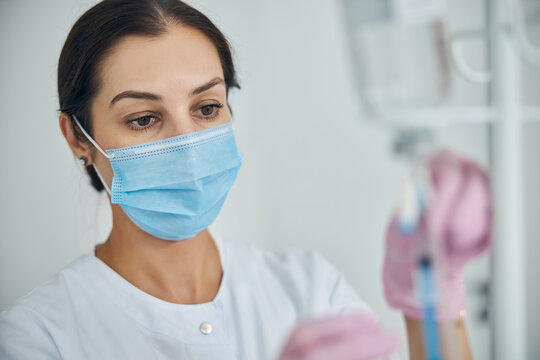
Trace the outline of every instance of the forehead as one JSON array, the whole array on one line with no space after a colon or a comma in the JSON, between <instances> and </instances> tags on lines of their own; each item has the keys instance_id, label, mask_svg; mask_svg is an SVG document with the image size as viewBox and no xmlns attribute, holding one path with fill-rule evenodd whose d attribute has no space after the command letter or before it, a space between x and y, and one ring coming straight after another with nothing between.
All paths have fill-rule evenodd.
<instances>
[{"instance_id":1,"label":"forehead","mask_svg":"<svg viewBox=\"0 0 540 360\"><path fill-rule=\"evenodd\" d=\"M195 29L179 25L169 25L168 30L163 34L156 37L138 36L129 36L121 40L104 59L100 65L99 71L101 88L102 92L111 94L127 90L165 90L164 87L174 86L177 90L188 90L217 76L224 78L218 53L212 42L202 33Z\"/></svg>"}]
</instances>

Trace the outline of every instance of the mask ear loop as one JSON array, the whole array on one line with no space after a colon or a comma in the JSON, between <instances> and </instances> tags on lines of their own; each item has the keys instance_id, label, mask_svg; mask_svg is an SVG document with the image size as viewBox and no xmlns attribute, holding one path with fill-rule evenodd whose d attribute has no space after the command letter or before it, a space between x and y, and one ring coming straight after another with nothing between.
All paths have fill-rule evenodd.
<instances>
[{"instance_id":1,"label":"mask ear loop","mask_svg":"<svg viewBox=\"0 0 540 360\"><path fill-rule=\"evenodd\" d=\"M75 122L79 128L85 136L106 158L111 159L114 157L114 154L109 155L103 150L101 148L92 138L85 130L79 122L76 116L74 115L72 115L73 118Z\"/></svg>"},{"instance_id":2,"label":"mask ear loop","mask_svg":"<svg viewBox=\"0 0 540 360\"><path fill-rule=\"evenodd\" d=\"M94 169L97 175L105 189L110 196L112 196L111 193L110 189L106 183L97 169L97 167L93 164L90 165L94 168Z\"/></svg>"},{"instance_id":3,"label":"mask ear loop","mask_svg":"<svg viewBox=\"0 0 540 360\"><path fill-rule=\"evenodd\" d=\"M114 158L114 154L109 155L103 150L101 148L92 138L85 130L80 123L75 115L72 115L73 119L86 138L91 142L94 147L98 149L106 158L110 160L110 159ZM108 194L112 196L111 193L110 189L99 172L96 166L95 166L93 162L91 165L94 169L97 175Z\"/></svg>"}]
</instances>

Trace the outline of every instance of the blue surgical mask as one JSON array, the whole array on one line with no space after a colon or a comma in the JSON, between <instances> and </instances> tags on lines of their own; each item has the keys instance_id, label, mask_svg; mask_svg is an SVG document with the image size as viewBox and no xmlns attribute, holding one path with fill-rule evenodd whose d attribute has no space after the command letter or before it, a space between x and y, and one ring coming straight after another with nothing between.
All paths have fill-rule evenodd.
<instances>
[{"instance_id":1,"label":"blue surgical mask","mask_svg":"<svg viewBox=\"0 0 540 360\"><path fill-rule=\"evenodd\" d=\"M242 159L236 144L231 123L218 126L205 130L139 145L103 151L81 126L74 115L75 121L88 140L110 161L114 174L110 190L96 170L104 186L110 195L112 203L119 204L132 221L143 230L156 237L168 240L180 240L194 237L198 233L208 227L215 219L223 206L225 199L235 180L240 167Z\"/></svg>"}]
</instances>

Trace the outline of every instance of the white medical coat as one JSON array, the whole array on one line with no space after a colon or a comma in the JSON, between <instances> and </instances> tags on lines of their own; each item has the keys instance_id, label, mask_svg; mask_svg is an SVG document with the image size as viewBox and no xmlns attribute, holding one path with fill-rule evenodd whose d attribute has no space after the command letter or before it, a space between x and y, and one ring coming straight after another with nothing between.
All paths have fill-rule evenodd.
<instances>
[{"instance_id":1,"label":"white medical coat","mask_svg":"<svg viewBox=\"0 0 540 360\"><path fill-rule=\"evenodd\" d=\"M267 251L254 246L215 237L223 266L223 276L216 298L208 303L189 305L169 303L154 297L133 286L92 254L82 256L61 271L49 281L39 286L0 315L0 359L64 359L68 360L97 359L194 359L253 360L276 359L295 323L304 318L349 309L370 311L340 273L320 255L313 251L295 250L284 252Z\"/></svg>"}]
</instances>

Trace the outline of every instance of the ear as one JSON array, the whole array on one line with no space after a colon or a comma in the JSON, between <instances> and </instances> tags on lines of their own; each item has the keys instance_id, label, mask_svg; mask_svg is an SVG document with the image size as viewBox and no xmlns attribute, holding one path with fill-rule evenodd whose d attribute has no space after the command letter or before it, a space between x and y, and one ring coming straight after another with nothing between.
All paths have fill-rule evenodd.
<instances>
[{"instance_id":1,"label":"ear","mask_svg":"<svg viewBox=\"0 0 540 360\"><path fill-rule=\"evenodd\" d=\"M87 166L93 163L91 148L91 144L88 142L81 141L77 135L74 131L72 124L71 116L66 113L61 113L59 117L59 124L61 131L73 153L77 159L84 157L87 159Z\"/></svg>"}]
</instances>

